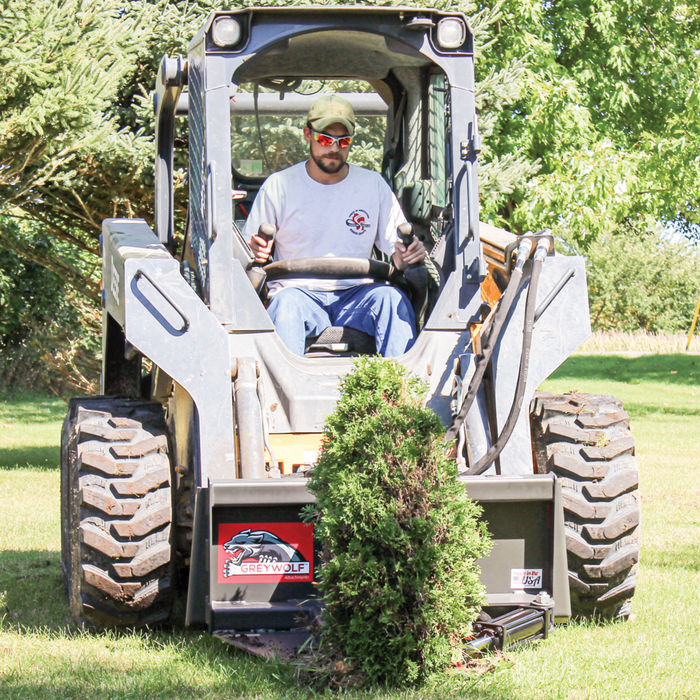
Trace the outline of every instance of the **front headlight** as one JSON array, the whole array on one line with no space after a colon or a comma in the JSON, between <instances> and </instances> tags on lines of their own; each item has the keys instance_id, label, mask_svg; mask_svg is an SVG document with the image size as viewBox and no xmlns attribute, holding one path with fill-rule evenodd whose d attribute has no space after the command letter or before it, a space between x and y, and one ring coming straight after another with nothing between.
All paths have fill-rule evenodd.
<instances>
[{"instance_id":1,"label":"front headlight","mask_svg":"<svg viewBox=\"0 0 700 700\"><path fill-rule=\"evenodd\" d=\"M461 19L454 17L448 17L439 21L437 28L437 41L440 46L445 49L455 49L460 47L465 43L467 33L465 23Z\"/></svg>"},{"instance_id":2,"label":"front headlight","mask_svg":"<svg viewBox=\"0 0 700 700\"><path fill-rule=\"evenodd\" d=\"M217 46L224 48L234 46L241 39L241 27L238 21L230 17L222 17L215 20L212 29L212 39Z\"/></svg>"}]
</instances>

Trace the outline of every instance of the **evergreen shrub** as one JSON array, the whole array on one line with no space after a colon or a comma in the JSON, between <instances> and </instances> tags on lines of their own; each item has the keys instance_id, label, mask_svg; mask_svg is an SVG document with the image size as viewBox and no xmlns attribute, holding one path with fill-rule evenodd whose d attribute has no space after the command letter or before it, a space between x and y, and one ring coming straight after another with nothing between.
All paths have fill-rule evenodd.
<instances>
[{"instance_id":1,"label":"evergreen shrub","mask_svg":"<svg viewBox=\"0 0 700 700\"><path fill-rule=\"evenodd\" d=\"M356 678L369 683L397 686L420 682L428 674L449 665L479 611L485 593L475 560L486 555L490 548L489 534L479 520L480 510L457 481L456 464L444 456L443 427L436 415L422 404L423 384L400 366L379 358L361 358L342 384L340 401L327 420L323 450L309 482L317 501L312 512L322 549L319 583L326 604L322 628L324 644L347 662Z\"/></svg>"}]
</instances>

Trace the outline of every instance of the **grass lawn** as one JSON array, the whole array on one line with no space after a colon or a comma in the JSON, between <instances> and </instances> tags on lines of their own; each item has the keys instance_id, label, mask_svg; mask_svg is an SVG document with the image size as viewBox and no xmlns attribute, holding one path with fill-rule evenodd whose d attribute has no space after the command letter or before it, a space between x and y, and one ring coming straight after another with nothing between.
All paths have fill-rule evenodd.
<instances>
[{"instance_id":1,"label":"grass lawn","mask_svg":"<svg viewBox=\"0 0 700 700\"><path fill-rule=\"evenodd\" d=\"M700 381L700 357L676 354L633 357L575 355L542 388L556 392L571 390L620 395L631 415L640 467L643 508L642 565L630 622L599 625L573 624L557 629L547 640L509 654L489 673L480 677L460 672L443 675L418 690L389 692L375 691L350 696L373 698L429 698L610 700L700 698ZM79 633L72 625L60 579L59 480L59 438L65 406L61 400L6 396L0 406L0 593L4 592L4 617L0 626L0 698L213 698L255 698L274 700L315 697L310 691L296 686L286 667L269 665L230 649L207 634L181 631L118 635Z\"/></svg>"}]
</instances>

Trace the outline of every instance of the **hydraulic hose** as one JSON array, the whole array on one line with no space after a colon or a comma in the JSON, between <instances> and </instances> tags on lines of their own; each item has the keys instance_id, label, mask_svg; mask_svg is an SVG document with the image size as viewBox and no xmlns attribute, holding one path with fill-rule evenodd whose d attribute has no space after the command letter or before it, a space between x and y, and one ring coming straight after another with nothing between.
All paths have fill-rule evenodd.
<instances>
[{"instance_id":1,"label":"hydraulic hose","mask_svg":"<svg viewBox=\"0 0 700 700\"><path fill-rule=\"evenodd\" d=\"M522 280L524 265L528 258L532 247L532 239L524 239L519 245L517 260L506 289L500 300L498 308L486 337L482 339L482 352L477 361L476 368L461 406L445 436L445 440L448 444L455 438L465 419L481 385L483 378L500 335L502 327L509 313Z\"/></svg>"},{"instance_id":2,"label":"hydraulic hose","mask_svg":"<svg viewBox=\"0 0 700 700\"><path fill-rule=\"evenodd\" d=\"M510 438L520 416L528 377L532 336L536 311L537 293L539 278L549 247L549 241L542 239L538 244L534 256L530 282L526 301L522 348L519 371L513 402L507 419L503 429L496 441L483 457L466 471L466 475L478 475L486 471L500 454Z\"/></svg>"}]
</instances>

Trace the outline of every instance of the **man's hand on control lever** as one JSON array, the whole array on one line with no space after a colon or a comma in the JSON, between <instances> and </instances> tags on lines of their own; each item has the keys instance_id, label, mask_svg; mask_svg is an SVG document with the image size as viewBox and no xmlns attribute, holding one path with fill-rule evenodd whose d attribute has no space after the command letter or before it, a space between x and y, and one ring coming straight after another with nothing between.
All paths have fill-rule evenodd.
<instances>
[{"instance_id":1,"label":"man's hand on control lever","mask_svg":"<svg viewBox=\"0 0 700 700\"><path fill-rule=\"evenodd\" d=\"M409 266L421 264L425 259L427 252L422 242L414 235L410 224L404 223L398 227L398 231L399 237L395 245L395 251L392 258L397 269L402 272L406 270Z\"/></svg>"},{"instance_id":2,"label":"man's hand on control lever","mask_svg":"<svg viewBox=\"0 0 700 700\"><path fill-rule=\"evenodd\" d=\"M255 263L266 263L271 255L274 242L274 235L276 231L276 227L271 224L262 223L260 226L257 234L252 237L249 243L251 249L255 257Z\"/></svg>"}]
</instances>

